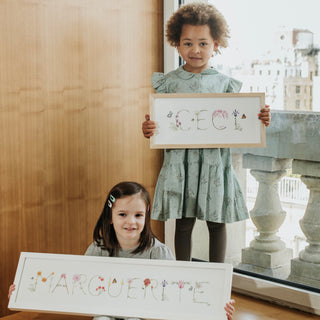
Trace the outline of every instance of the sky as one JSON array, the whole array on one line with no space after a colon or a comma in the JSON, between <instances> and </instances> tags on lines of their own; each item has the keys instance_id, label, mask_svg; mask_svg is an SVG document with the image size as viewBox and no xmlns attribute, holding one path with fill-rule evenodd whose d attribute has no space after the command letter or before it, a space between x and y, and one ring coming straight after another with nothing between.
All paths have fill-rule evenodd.
<instances>
[{"instance_id":1,"label":"sky","mask_svg":"<svg viewBox=\"0 0 320 320\"><path fill-rule=\"evenodd\" d=\"M314 33L314 42L316 46L320 47L320 20L319 16L320 8L320 0L209 0L225 17L232 33L229 42L229 48L222 51L222 55L218 55L215 59L214 63L234 62L236 64L245 58L250 60L262 53L272 49L274 32L279 27L284 26L290 29L296 28L299 29L307 29Z\"/></svg>"}]
</instances>

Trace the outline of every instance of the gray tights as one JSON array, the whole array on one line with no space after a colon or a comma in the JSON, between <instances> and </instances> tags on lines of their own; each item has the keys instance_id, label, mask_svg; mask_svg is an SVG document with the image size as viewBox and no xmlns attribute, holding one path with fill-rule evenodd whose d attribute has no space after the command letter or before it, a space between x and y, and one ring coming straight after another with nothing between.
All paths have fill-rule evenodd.
<instances>
[{"instance_id":1,"label":"gray tights","mask_svg":"<svg viewBox=\"0 0 320 320\"><path fill-rule=\"evenodd\" d=\"M176 260L191 261L191 236L192 232L196 219L197 218L183 218L176 220L175 243ZM209 232L209 262L224 262L226 247L226 225L223 223L218 223L206 221Z\"/></svg>"}]
</instances>

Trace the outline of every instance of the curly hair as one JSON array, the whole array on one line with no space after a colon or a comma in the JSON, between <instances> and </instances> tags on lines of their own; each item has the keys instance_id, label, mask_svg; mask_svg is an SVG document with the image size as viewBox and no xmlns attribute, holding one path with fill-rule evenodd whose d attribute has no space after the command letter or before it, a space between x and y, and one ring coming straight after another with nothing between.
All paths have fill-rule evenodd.
<instances>
[{"instance_id":1,"label":"curly hair","mask_svg":"<svg viewBox=\"0 0 320 320\"><path fill-rule=\"evenodd\" d=\"M230 38L228 25L223 15L212 5L201 3L192 3L185 5L181 6L171 17L168 21L166 25L166 36L167 40L171 46L175 47L179 45L182 28L183 24L188 24L198 26L204 25L208 25L210 29L210 33L213 39L219 43L219 46L226 48L228 45L228 38Z\"/></svg>"}]
</instances>

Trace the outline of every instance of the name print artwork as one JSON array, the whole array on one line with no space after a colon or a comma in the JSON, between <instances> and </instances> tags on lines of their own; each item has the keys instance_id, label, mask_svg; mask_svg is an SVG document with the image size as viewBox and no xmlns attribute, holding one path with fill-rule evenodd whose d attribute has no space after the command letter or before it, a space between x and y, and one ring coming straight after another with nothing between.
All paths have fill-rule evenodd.
<instances>
[{"instance_id":1,"label":"name print artwork","mask_svg":"<svg viewBox=\"0 0 320 320\"><path fill-rule=\"evenodd\" d=\"M230 300L231 288L232 266L228 264L134 259L36 253L21 253L15 279L16 289L9 300L9 308L13 310L21 310L72 314L93 316L98 315L107 315L117 317L133 317L149 319L197 319L201 320L218 319L226 319L224 308L225 303Z\"/></svg>"},{"instance_id":2,"label":"name print artwork","mask_svg":"<svg viewBox=\"0 0 320 320\"><path fill-rule=\"evenodd\" d=\"M206 93L202 94L154 94L150 95L150 112L151 120L155 121L157 126L156 133L151 137L150 144L150 148L206 148L229 147L265 147L265 127L258 118L258 115L265 104L265 97L264 93L226 93L216 94Z\"/></svg>"}]
</instances>

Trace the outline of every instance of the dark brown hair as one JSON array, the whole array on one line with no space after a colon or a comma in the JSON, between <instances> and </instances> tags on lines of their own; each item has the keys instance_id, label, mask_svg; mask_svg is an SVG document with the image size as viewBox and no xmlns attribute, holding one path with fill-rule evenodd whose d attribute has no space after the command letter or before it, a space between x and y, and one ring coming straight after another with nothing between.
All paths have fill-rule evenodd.
<instances>
[{"instance_id":1,"label":"dark brown hair","mask_svg":"<svg viewBox=\"0 0 320 320\"><path fill-rule=\"evenodd\" d=\"M229 28L226 21L224 17L213 5L201 3L192 3L185 5L181 6L171 17L168 21L166 25L166 38L170 45L175 47L179 44L181 35L182 27L185 24L196 25L194 26L203 25L208 25L210 29L210 33L213 39L218 42L220 47L228 47L228 38L230 38L229 32Z\"/></svg>"},{"instance_id":2,"label":"dark brown hair","mask_svg":"<svg viewBox=\"0 0 320 320\"><path fill-rule=\"evenodd\" d=\"M125 181L126 182L121 182L113 187L110 191L107 197L101 214L96 224L93 234L93 238L96 244L104 250L108 250L110 256L115 256L117 253L120 247L112 222L112 207L115 201L123 197L139 194L141 198L146 204L146 208L145 225L143 230L140 235L139 245L132 253L139 253L151 247L154 243L154 236L151 229L150 206L150 196L146 189L140 184L135 182Z\"/></svg>"}]
</instances>

